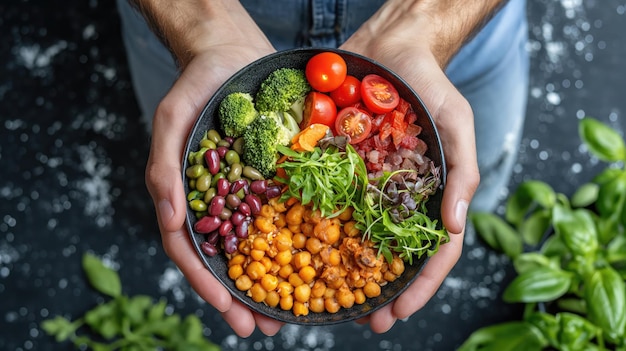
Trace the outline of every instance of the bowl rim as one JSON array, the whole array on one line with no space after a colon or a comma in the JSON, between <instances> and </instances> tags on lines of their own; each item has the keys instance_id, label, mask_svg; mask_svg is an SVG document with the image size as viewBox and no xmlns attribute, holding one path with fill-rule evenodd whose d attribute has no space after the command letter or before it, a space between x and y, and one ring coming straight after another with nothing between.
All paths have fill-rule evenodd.
<instances>
[{"instance_id":1,"label":"bowl rim","mask_svg":"<svg viewBox=\"0 0 626 351\"><path fill-rule=\"evenodd\" d=\"M201 234L194 233L193 224L197 220L192 210L187 205L185 223L191 243L200 259L213 276L227 289L231 295L250 309L267 317L286 323L310 326L332 325L348 322L362 318L381 308L397 298L401 294L417 279L429 257L425 255L418 259L414 259L411 268L416 269L415 273L402 285L383 301L376 304L368 304L356 305L347 309L342 307L338 313L311 313L307 316L296 316L289 310L285 311L277 307L270 307L263 303L255 302L234 286L234 281L227 274L216 267L216 258L222 262L227 259L221 250L216 256L210 257L202 252L200 238ZM405 80L389 68L369 58L359 54L335 48L297 48L278 51L262 57L248 64L227 79L211 96L196 119L188 135L182 157L182 179L186 195L190 191L185 171L188 166L188 152L197 150L197 145L192 145L194 138L199 132L204 133L206 129L200 130L206 123L205 119L210 118L214 120L215 116L206 116L212 105L216 104L216 98L221 96L228 87L249 73L251 69L288 55L305 55L312 56L317 53L326 52L333 52L343 56L361 60L378 67L388 75L408 89L413 98L417 100L427 121L430 125L429 133L433 134L437 146L436 150L431 150L432 145L429 145L429 153L436 153L441 160L440 164L442 185L438 192L440 197L446 182L447 169L440 136L431 114L421 98ZM355 311L360 308L360 313L350 313L343 318L335 318L351 310Z\"/></svg>"}]
</instances>

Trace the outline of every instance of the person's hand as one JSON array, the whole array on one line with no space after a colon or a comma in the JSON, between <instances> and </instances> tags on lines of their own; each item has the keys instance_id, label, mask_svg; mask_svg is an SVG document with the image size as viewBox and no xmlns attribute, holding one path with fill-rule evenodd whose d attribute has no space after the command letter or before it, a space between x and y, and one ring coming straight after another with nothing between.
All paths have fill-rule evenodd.
<instances>
[{"instance_id":1,"label":"person's hand","mask_svg":"<svg viewBox=\"0 0 626 351\"><path fill-rule=\"evenodd\" d=\"M425 305L436 292L461 255L468 206L479 183L480 176L478 171L472 110L469 104L460 94L445 75L443 68L458 49L469 33L451 33L443 33L437 28L438 17L411 12L408 1L388 1L377 14L342 45L342 49L358 53L371 58L390 68L407 81L420 96L431 113L439 131L447 164L448 171L441 209L443 223L450 234L450 242L441 246L439 251L428 262L414 283L394 301L359 322L369 322L372 330L379 333L389 330L397 319L407 318ZM454 27L451 22L445 25Z\"/></svg>"},{"instance_id":2,"label":"person's hand","mask_svg":"<svg viewBox=\"0 0 626 351\"><path fill-rule=\"evenodd\" d=\"M197 41L202 45L192 50L186 49L184 53L177 56L183 66L180 77L159 105L154 116L151 147L146 169L146 184L155 204L164 250L182 272L193 288L203 299L219 310L225 320L237 334L243 337L249 336L257 326L264 334L273 335L280 329L281 323L253 313L241 303L233 300L230 294L202 263L193 247L184 223L187 206L181 176L181 165L186 139L196 119L209 99L224 81L248 63L275 51L272 46L253 21L246 14L230 10L230 16L236 17L224 22L219 26L211 26L211 30L203 33Z\"/></svg>"}]
</instances>

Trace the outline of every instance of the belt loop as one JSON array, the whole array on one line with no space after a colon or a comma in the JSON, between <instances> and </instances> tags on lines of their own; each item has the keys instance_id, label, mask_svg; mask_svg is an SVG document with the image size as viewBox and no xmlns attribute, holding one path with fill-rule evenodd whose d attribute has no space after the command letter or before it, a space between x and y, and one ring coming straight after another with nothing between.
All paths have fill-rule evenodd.
<instances>
[{"instance_id":1,"label":"belt loop","mask_svg":"<svg viewBox=\"0 0 626 351\"><path fill-rule=\"evenodd\" d=\"M346 32L348 17L348 0L337 0L336 7L335 32L336 39L338 47L346 40Z\"/></svg>"}]
</instances>

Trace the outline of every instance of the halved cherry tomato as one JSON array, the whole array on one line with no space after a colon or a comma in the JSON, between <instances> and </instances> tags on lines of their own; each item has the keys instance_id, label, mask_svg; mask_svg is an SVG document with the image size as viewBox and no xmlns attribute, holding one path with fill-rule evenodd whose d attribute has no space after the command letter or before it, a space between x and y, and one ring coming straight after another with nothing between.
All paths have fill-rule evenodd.
<instances>
[{"instance_id":1,"label":"halved cherry tomato","mask_svg":"<svg viewBox=\"0 0 626 351\"><path fill-rule=\"evenodd\" d=\"M336 89L330 92L330 96L333 100L337 106L341 108L350 106L360 102L361 98L361 94L360 89L361 84L360 80L353 76L347 75L342 84Z\"/></svg>"},{"instance_id":2,"label":"halved cherry tomato","mask_svg":"<svg viewBox=\"0 0 626 351\"><path fill-rule=\"evenodd\" d=\"M372 113L378 114L390 112L390 111L394 110L399 103L400 99L398 92L392 84L384 78L375 74L369 74L362 79L361 86L361 95L364 103Z\"/></svg>"},{"instance_id":3,"label":"halved cherry tomato","mask_svg":"<svg viewBox=\"0 0 626 351\"><path fill-rule=\"evenodd\" d=\"M306 78L313 89L322 92L329 92L338 88L343 82L347 74L347 65L344 59L339 54L332 52L324 52L315 55L308 60L305 70Z\"/></svg>"},{"instance_id":4,"label":"halved cherry tomato","mask_svg":"<svg viewBox=\"0 0 626 351\"><path fill-rule=\"evenodd\" d=\"M366 139L369 135L372 127L371 118L366 112L354 107L346 107L338 112L335 124L335 129L338 135L348 136L351 144L356 144Z\"/></svg>"},{"instance_id":5,"label":"halved cherry tomato","mask_svg":"<svg viewBox=\"0 0 626 351\"><path fill-rule=\"evenodd\" d=\"M303 118L300 124L300 129L303 129L312 124L323 124L332 128L334 128L337 111L335 103L328 95L318 92L312 91L306 95L304 106Z\"/></svg>"}]
</instances>

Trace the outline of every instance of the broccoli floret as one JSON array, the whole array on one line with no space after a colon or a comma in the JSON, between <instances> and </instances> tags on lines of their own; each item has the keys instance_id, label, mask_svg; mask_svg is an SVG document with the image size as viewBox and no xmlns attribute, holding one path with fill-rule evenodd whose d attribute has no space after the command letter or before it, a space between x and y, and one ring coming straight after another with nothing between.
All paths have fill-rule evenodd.
<instances>
[{"instance_id":1,"label":"broccoli floret","mask_svg":"<svg viewBox=\"0 0 626 351\"><path fill-rule=\"evenodd\" d=\"M291 111L284 112L271 112L264 116L271 118L275 120L278 126L278 130L277 141L278 144L287 146L290 142L293 137L301 131L298 124L293 116Z\"/></svg>"},{"instance_id":2,"label":"broccoli floret","mask_svg":"<svg viewBox=\"0 0 626 351\"><path fill-rule=\"evenodd\" d=\"M260 88L255 97L256 101L256 108L260 113L279 112L284 112L289 110L291 106L299 100L304 98L311 88L306 78L304 71L300 69L290 68L279 68L271 73L262 83Z\"/></svg>"},{"instance_id":3,"label":"broccoli floret","mask_svg":"<svg viewBox=\"0 0 626 351\"><path fill-rule=\"evenodd\" d=\"M221 101L218 112L219 119L223 131L226 136L234 137L238 137L242 135L249 124L253 122L259 114L255 108L252 95L248 93L239 92L235 92L228 95Z\"/></svg>"},{"instance_id":4,"label":"broccoli floret","mask_svg":"<svg viewBox=\"0 0 626 351\"><path fill-rule=\"evenodd\" d=\"M267 116L261 115L252 122L245 131L243 135L244 140L243 157L244 162L257 170L267 179L272 178L275 174L278 157L276 146L278 143L279 134L281 133L280 126L276 118Z\"/></svg>"}]
</instances>

